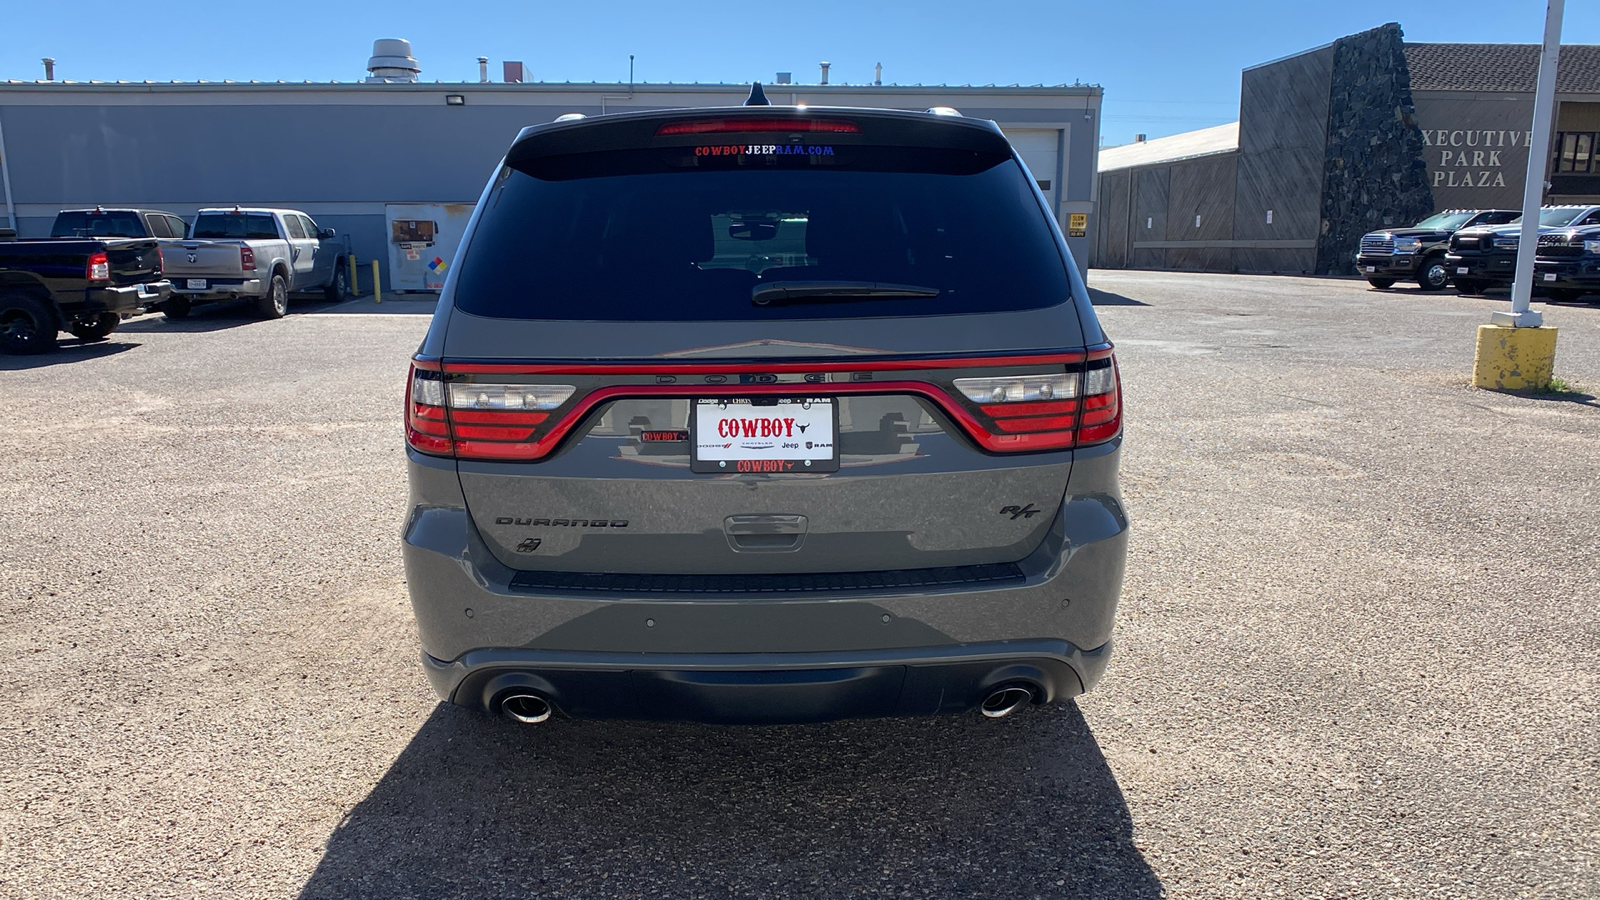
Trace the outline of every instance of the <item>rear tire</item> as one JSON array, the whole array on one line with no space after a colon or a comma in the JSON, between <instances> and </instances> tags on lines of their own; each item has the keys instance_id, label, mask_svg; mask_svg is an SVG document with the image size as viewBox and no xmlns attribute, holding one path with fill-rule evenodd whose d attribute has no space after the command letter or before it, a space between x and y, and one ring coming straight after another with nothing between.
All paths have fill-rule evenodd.
<instances>
[{"instance_id":1,"label":"rear tire","mask_svg":"<svg viewBox=\"0 0 1600 900\"><path fill-rule=\"evenodd\" d=\"M1573 289L1548 289L1546 293L1549 300L1557 302L1573 302L1578 300L1584 295L1584 291Z\"/></svg>"},{"instance_id":2,"label":"rear tire","mask_svg":"<svg viewBox=\"0 0 1600 900\"><path fill-rule=\"evenodd\" d=\"M1387 289L1392 287L1395 283L1395 279L1383 278L1368 278L1367 280L1372 287L1379 289Z\"/></svg>"},{"instance_id":3,"label":"rear tire","mask_svg":"<svg viewBox=\"0 0 1600 900\"><path fill-rule=\"evenodd\" d=\"M1484 283L1471 279L1459 279L1454 282L1457 291L1464 295L1482 295L1485 287Z\"/></svg>"},{"instance_id":4,"label":"rear tire","mask_svg":"<svg viewBox=\"0 0 1600 900\"><path fill-rule=\"evenodd\" d=\"M346 261L342 258L336 262L334 274L329 284L325 289L325 298L331 302L342 302L348 295L348 271Z\"/></svg>"},{"instance_id":5,"label":"rear tire","mask_svg":"<svg viewBox=\"0 0 1600 900\"><path fill-rule=\"evenodd\" d=\"M0 351L15 354L37 354L53 350L57 347L59 324L52 305L38 298L22 292L0 293Z\"/></svg>"},{"instance_id":6,"label":"rear tire","mask_svg":"<svg viewBox=\"0 0 1600 900\"><path fill-rule=\"evenodd\" d=\"M159 308L165 318L173 320L186 318L190 314L192 307L192 302L186 297L174 295L163 301L159 304Z\"/></svg>"},{"instance_id":7,"label":"rear tire","mask_svg":"<svg viewBox=\"0 0 1600 900\"><path fill-rule=\"evenodd\" d=\"M1441 290L1449 284L1449 271L1442 256L1435 255L1424 260L1418 274L1417 282L1422 291L1436 291Z\"/></svg>"},{"instance_id":8,"label":"rear tire","mask_svg":"<svg viewBox=\"0 0 1600 900\"><path fill-rule=\"evenodd\" d=\"M284 317L288 311L288 294L287 283L283 275L275 273L271 279L268 293L257 302L257 313L264 319L278 319Z\"/></svg>"},{"instance_id":9,"label":"rear tire","mask_svg":"<svg viewBox=\"0 0 1600 900\"><path fill-rule=\"evenodd\" d=\"M88 321L74 320L68 327L69 333L86 342L105 340L115 329L121 321L120 316L114 313L99 313Z\"/></svg>"}]
</instances>

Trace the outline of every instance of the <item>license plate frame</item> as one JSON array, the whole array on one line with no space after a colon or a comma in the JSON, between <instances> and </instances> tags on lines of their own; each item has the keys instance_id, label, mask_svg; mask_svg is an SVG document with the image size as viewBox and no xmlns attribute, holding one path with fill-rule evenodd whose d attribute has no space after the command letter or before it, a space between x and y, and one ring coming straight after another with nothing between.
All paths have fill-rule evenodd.
<instances>
[{"instance_id":1,"label":"license plate frame","mask_svg":"<svg viewBox=\"0 0 1600 900\"><path fill-rule=\"evenodd\" d=\"M1557 280L1557 273L1544 273L1542 277L1544 281L1552 282Z\"/></svg>"},{"instance_id":2,"label":"license plate frame","mask_svg":"<svg viewBox=\"0 0 1600 900\"><path fill-rule=\"evenodd\" d=\"M688 423L690 438L690 467L692 472L703 474L806 474L838 472L839 467L839 403L836 397L800 396L790 397L701 397L692 399ZM713 423L723 420L759 422L763 418L769 420L799 419L784 428L790 433L780 436L763 436L757 427L751 436L734 437L715 434ZM825 441L817 438L812 428L825 423L830 437ZM735 444L749 442L746 446L711 446L715 444ZM711 441L702 449L702 435ZM754 446L770 442L775 445L769 448ZM806 425L795 435L796 426Z\"/></svg>"},{"instance_id":3,"label":"license plate frame","mask_svg":"<svg viewBox=\"0 0 1600 900\"><path fill-rule=\"evenodd\" d=\"M1461 266L1456 268L1456 275L1462 275L1469 274L1470 270L1468 267Z\"/></svg>"},{"instance_id":4,"label":"license plate frame","mask_svg":"<svg viewBox=\"0 0 1600 900\"><path fill-rule=\"evenodd\" d=\"M1372 265L1367 265L1369 266L1365 266L1365 271L1368 273L1376 273L1376 266Z\"/></svg>"},{"instance_id":5,"label":"license plate frame","mask_svg":"<svg viewBox=\"0 0 1600 900\"><path fill-rule=\"evenodd\" d=\"M185 288L188 290L203 290L207 289L208 285L207 279L200 279L190 278L185 280Z\"/></svg>"}]
</instances>

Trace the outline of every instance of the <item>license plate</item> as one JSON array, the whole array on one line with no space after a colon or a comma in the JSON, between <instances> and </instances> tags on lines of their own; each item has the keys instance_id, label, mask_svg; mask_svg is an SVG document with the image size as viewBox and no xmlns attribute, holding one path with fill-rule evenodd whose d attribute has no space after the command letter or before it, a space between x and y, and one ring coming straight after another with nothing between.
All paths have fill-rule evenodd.
<instances>
[{"instance_id":1,"label":"license plate","mask_svg":"<svg viewBox=\"0 0 1600 900\"><path fill-rule=\"evenodd\" d=\"M690 420L692 442L691 471L702 473L797 473L838 471L839 459L836 443L836 410L833 398L698 398Z\"/></svg>"},{"instance_id":2,"label":"license plate","mask_svg":"<svg viewBox=\"0 0 1600 900\"><path fill-rule=\"evenodd\" d=\"M204 290L207 286L207 279L186 279L186 288L192 290Z\"/></svg>"},{"instance_id":3,"label":"license plate","mask_svg":"<svg viewBox=\"0 0 1600 900\"><path fill-rule=\"evenodd\" d=\"M1373 273L1376 271L1376 267L1370 265L1365 267L1365 271L1368 273Z\"/></svg>"},{"instance_id":4,"label":"license plate","mask_svg":"<svg viewBox=\"0 0 1600 900\"><path fill-rule=\"evenodd\" d=\"M1546 281L1554 281L1557 279L1557 275L1554 273L1545 273L1542 278Z\"/></svg>"},{"instance_id":5,"label":"license plate","mask_svg":"<svg viewBox=\"0 0 1600 900\"><path fill-rule=\"evenodd\" d=\"M1469 273L1469 267L1457 267L1456 274L1460 275L1464 275Z\"/></svg>"}]
</instances>

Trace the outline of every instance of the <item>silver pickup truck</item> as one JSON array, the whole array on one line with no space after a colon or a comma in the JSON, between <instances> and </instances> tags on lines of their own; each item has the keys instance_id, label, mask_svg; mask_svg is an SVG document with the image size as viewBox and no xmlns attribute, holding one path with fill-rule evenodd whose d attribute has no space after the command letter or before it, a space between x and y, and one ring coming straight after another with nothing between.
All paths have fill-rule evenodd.
<instances>
[{"instance_id":1,"label":"silver pickup truck","mask_svg":"<svg viewBox=\"0 0 1600 900\"><path fill-rule=\"evenodd\" d=\"M305 213L288 209L235 207L200 209L189 229L189 238L164 252L165 271L173 286L173 295L160 306L167 318L184 318L195 303L224 300L253 299L260 316L277 319L287 313L290 293L320 291L330 300L342 300L348 291L348 238L340 238L333 229L322 229Z\"/></svg>"}]
</instances>

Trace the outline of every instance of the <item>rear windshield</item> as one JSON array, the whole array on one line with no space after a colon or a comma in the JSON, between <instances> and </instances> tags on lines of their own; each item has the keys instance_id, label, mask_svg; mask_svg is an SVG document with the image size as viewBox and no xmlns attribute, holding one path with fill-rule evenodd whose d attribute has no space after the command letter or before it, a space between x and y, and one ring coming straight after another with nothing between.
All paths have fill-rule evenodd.
<instances>
[{"instance_id":1,"label":"rear windshield","mask_svg":"<svg viewBox=\"0 0 1600 900\"><path fill-rule=\"evenodd\" d=\"M51 233L51 237L149 237L138 214L130 211L125 212L111 211L107 212L62 212L57 215Z\"/></svg>"},{"instance_id":2,"label":"rear windshield","mask_svg":"<svg viewBox=\"0 0 1600 900\"><path fill-rule=\"evenodd\" d=\"M1415 227L1421 229L1430 229L1454 231L1458 229L1474 217L1476 213L1470 212L1454 212L1440 213L1422 220Z\"/></svg>"},{"instance_id":3,"label":"rear windshield","mask_svg":"<svg viewBox=\"0 0 1600 900\"><path fill-rule=\"evenodd\" d=\"M504 169L489 195L457 276L455 303L467 313L500 318L658 321L907 316L1029 309L1055 305L1070 298L1066 264L1024 171L1009 155L939 148L711 144L547 157ZM756 288L804 283L846 285L842 294L781 303L753 303ZM914 287L893 298L864 298L856 287L874 284Z\"/></svg>"},{"instance_id":4,"label":"rear windshield","mask_svg":"<svg viewBox=\"0 0 1600 900\"><path fill-rule=\"evenodd\" d=\"M279 235L271 214L228 213L205 213L198 216L190 237L197 239L245 240L252 239L275 239Z\"/></svg>"}]
</instances>

